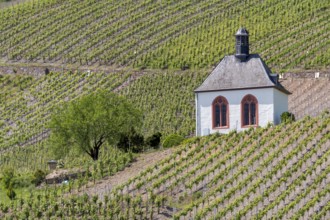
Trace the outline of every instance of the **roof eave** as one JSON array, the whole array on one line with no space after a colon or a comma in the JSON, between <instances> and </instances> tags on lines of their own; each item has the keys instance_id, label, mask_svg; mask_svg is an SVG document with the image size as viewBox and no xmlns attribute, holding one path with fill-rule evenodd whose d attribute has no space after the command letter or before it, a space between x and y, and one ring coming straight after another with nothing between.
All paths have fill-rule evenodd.
<instances>
[{"instance_id":1,"label":"roof eave","mask_svg":"<svg viewBox=\"0 0 330 220\"><path fill-rule=\"evenodd\" d=\"M194 93L213 92L222 91L224 91L239 90L254 89L272 88L274 88L288 95L292 94L292 93L283 88L276 86L261 86L259 87L252 87L236 88L221 89L211 90L197 90L199 89L194 90Z\"/></svg>"}]
</instances>

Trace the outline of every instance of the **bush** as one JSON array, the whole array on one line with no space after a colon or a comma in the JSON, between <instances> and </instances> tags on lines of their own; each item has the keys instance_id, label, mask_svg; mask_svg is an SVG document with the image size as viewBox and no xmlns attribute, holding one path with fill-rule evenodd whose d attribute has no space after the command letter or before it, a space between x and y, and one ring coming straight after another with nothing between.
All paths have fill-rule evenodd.
<instances>
[{"instance_id":1,"label":"bush","mask_svg":"<svg viewBox=\"0 0 330 220\"><path fill-rule=\"evenodd\" d=\"M33 176L29 175L21 175L20 174L16 175L13 179L11 183L14 188L19 188L26 187L30 186L33 178Z\"/></svg>"},{"instance_id":2,"label":"bush","mask_svg":"<svg viewBox=\"0 0 330 220\"><path fill-rule=\"evenodd\" d=\"M11 168L5 168L2 173L2 181L5 189L8 189L12 183L14 178L14 170Z\"/></svg>"},{"instance_id":3,"label":"bush","mask_svg":"<svg viewBox=\"0 0 330 220\"><path fill-rule=\"evenodd\" d=\"M184 139L183 137L177 134L172 134L168 136L164 139L164 140L162 144L164 148L168 148L179 145Z\"/></svg>"},{"instance_id":4,"label":"bush","mask_svg":"<svg viewBox=\"0 0 330 220\"><path fill-rule=\"evenodd\" d=\"M46 173L45 172L41 170L37 170L34 174L33 176L32 183L36 185L37 186L41 184L45 178L46 177Z\"/></svg>"},{"instance_id":5,"label":"bush","mask_svg":"<svg viewBox=\"0 0 330 220\"><path fill-rule=\"evenodd\" d=\"M16 194L12 187L10 186L7 190L7 196L12 200L16 198Z\"/></svg>"},{"instance_id":6,"label":"bush","mask_svg":"<svg viewBox=\"0 0 330 220\"><path fill-rule=\"evenodd\" d=\"M4 212L2 213L7 213L9 211L9 207L1 203L0 204L0 211Z\"/></svg>"},{"instance_id":7,"label":"bush","mask_svg":"<svg viewBox=\"0 0 330 220\"><path fill-rule=\"evenodd\" d=\"M281 117L281 123L289 123L295 121L295 117L293 113L287 112L283 112L280 117Z\"/></svg>"},{"instance_id":8,"label":"bush","mask_svg":"<svg viewBox=\"0 0 330 220\"><path fill-rule=\"evenodd\" d=\"M153 135L146 138L145 144L150 147L157 148L159 147L160 141L162 134L159 132L158 132L154 134Z\"/></svg>"},{"instance_id":9,"label":"bush","mask_svg":"<svg viewBox=\"0 0 330 220\"><path fill-rule=\"evenodd\" d=\"M118 148L123 150L126 152L131 151L135 153L138 153L142 151L143 150L144 140L144 136L136 132L134 128L131 128L130 132L126 134L121 134L119 141L117 144Z\"/></svg>"}]
</instances>

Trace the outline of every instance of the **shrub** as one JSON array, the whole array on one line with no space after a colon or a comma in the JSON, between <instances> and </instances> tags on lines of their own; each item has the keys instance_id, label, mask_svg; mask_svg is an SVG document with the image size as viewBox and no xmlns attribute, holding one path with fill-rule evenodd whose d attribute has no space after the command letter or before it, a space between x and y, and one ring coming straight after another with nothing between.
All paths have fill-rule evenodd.
<instances>
[{"instance_id":1,"label":"shrub","mask_svg":"<svg viewBox=\"0 0 330 220\"><path fill-rule=\"evenodd\" d=\"M16 195L16 194L11 185L10 185L8 189L7 190L7 195L11 200L15 199Z\"/></svg>"},{"instance_id":2,"label":"shrub","mask_svg":"<svg viewBox=\"0 0 330 220\"><path fill-rule=\"evenodd\" d=\"M121 134L119 141L117 145L118 147L126 152L131 151L135 153L141 152L143 148L144 142L144 136L136 132L134 128L131 128L130 132Z\"/></svg>"},{"instance_id":3,"label":"shrub","mask_svg":"<svg viewBox=\"0 0 330 220\"><path fill-rule=\"evenodd\" d=\"M9 209L9 207L1 203L0 204L0 211L4 212L2 213L7 213Z\"/></svg>"},{"instance_id":4,"label":"shrub","mask_svg":"<svg viewBox=\"0 0 330 220\"><path fill-rule=\"evenodd\" d=\"M37 186L40 185L45 178L46 177L46 173L45 172L41 170L37 170L34 174L33 176L32 183L33 183Z\"/></svg>"},{"instance_id":5,"label":"shrub","mask_svg":"<svg viewBox=\"0 0 330 220\"><path fill-rule=\"evenodd\" d=\"M159 147L160 141L162 134L159 132L154 133L153 135L146 138L145 144L150 147L157 148Z\"/></svg>"},{"instance_id":6,"label":"shrub","mask_svg":"<svg viewBox=\"0 0 330 220\"><path fill-rule=\"evenodd\" d=\"M168 136L164 139L164 140L162 144L164 148L168 148L179 145L184 139L183 137L177 134L172 134Z\"/></svg>"},{"instance_id":7,"label":"shrub","mask_svg":"<svg viewBox=\"0 0 330 220\"><path fill-rule=\"evenodd\" d=\"M2 175L2 181L4 185L4 188L7 189L9 188L13 181L14 177L14 170L10 168L7 168L3 170Z\"/></svg>"},{"instance_id":8,"label":"shrub","mask_svg":"<svg viewBox=\"0 0 330 220\"><path fill-rule=\"evenodd\" d=\"M17 175L13 178L12 183L11 181L13 187L16 188L26 187L30 186L33 179L33 176L29 175L21 175L19 174Z\"/></svg>"},{"instance_id":9,"label":"shrub","mask_svg":"<svg viewBox=\"0 0 330 220\"><path fill-rule=\"evenodd\" d=\"M280 117L281 117L281 123L289 123L295 121L295 117L293 113L287 112L283 112Z\"/></svg>"}]
</instances>

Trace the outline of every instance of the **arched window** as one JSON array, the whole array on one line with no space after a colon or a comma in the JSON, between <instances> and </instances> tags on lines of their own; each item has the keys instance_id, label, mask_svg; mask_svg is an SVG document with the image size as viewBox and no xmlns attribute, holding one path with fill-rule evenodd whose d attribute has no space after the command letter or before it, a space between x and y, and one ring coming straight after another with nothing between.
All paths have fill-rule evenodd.
<instances>
[{"instance_id":1,"label":"arched window","mask_svg":"<svg viewBox=\"0 0 330 220\"><path fill-rule=\"evenodd\" d=\"M228 106L228 102L225 97L219 96L214 100L212 105L213 111L213 128L228 128L229 126L229 113L228 115L229 110Z\"/></svg>"},{"instance_id":2,"label":"arched window","mask_svg":"<svg viewBox=\"0 0 330 220\"><path fill-rule=\"evenodd\" d=\"M257 126L258 124L258 102L257 100L254 96L250 95L246 95L242 100L241 104L242 126L242 127L247 126Z\"/></svg>"}]
</instances>

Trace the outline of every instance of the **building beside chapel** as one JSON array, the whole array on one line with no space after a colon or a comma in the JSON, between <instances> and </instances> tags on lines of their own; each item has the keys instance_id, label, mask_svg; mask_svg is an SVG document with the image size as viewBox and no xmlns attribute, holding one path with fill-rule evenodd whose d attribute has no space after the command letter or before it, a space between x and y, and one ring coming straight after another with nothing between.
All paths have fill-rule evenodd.
<instances>
[{"instance_id":1,"label":"building beside chapel","mask_svg":"<svg viewBox=\"0 0 330 220\"><path fill-rule=\"evenodd\" d=\"M199 87L195 91L196 115L196 136L202 136L217 132L222 133L227 133L232 130L242 131L251 127L265 126L269 123L277 124L280 123L280 116L283 112L288 111L288 96L290 93L279 83L277 74L273 74L258 54L249 54L249 36L248 31L244 28L240 28L236 34L236 55L225 56L217 66Z\"/></svg>"}]
</instances>

